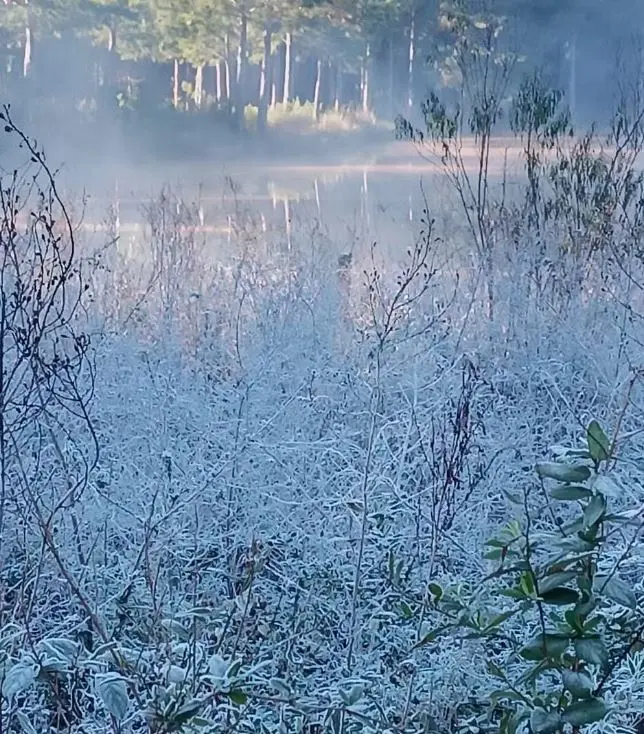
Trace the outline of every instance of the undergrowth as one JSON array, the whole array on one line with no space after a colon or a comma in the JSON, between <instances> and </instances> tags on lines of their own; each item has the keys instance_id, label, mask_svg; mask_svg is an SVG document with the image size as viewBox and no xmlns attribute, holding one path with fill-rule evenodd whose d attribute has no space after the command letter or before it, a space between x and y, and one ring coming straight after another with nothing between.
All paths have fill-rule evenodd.
<instances>
[{"instance_id":1,"label":"undergrowth","mask_svg":"<svg viewBox=\"0 0 644 734\"><path fill-rule=\"evenodd\" d=\"M644 275L637 246L643 185L633 166L640 120L624 107L616 116L610 151L593 133L579 140L554 136L538 115L516 118L528 162L525 200L468 197L455 127L431 128L470 218L473 248L464 256L437 227L429 201L414 243L394 261L377 245L337 257L319 225L289 233L296 247L284 247L283 233L262 231L240 210L224 250L215 252L199 229L200 208L166 187L145 209L146 233L134 248L120 238L112 215L107 242L80 241L46 159L4 112L7 135L25 155L24 168L3 176L0 233L2 243L1 528L0 674L2 681L1 731L138 732L474 732L507 730L633 731L644 712L641 640L641 385L640 296ZM535 83L523 89L525 103L558 113ZM556 650L540 643L556 635Z\"/></svg>"}]
</instances>

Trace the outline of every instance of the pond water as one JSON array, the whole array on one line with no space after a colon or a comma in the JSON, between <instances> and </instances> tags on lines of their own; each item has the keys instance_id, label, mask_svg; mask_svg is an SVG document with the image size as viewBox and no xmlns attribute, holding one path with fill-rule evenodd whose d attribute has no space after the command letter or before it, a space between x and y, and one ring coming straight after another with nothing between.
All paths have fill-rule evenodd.
<instances>
[{"instance_id":1,"label":"pond water","mask_svg":"<svg viewBox=\"0 0 644 734\"><path fill-rule=\"evenodd\" d=\"M357 246L375 240L405 250L419 229L425 208L439 221L456 212L454 192L438 161L427 159L410 143L394 142L361 153L359 149L345 162L326 162L319 154L313 160L244 160L219 164L215 161L178 164L105 165L98 168L76 167L72 172L63 170L63 179L68 197L79 203L83 189L86 194L82 228L93 231L106 229L106 216L110 208L119 236L135 236L142 231L146 220L145 208L159 193L164 184L185 200L196 203L199 230L223 238L231 237L242 220L261 230L281 232L289 247L295 231L318 226L339 251L351 251ZM498 140L490 160L491 175L500 182L505 172L514 179L518 162L516 147L509 147L508 141ZM478 164L475 147L470 144L464 151L464 159L470 173L475 173Z\"/></svg>"}]
</instances>

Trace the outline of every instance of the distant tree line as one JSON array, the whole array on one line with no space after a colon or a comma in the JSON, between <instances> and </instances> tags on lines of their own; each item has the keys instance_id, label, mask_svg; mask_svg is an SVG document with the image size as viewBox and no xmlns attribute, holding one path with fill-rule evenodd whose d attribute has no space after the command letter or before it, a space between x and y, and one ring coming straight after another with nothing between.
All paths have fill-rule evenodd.
<instances>
[{"instance_id":1,"label":"distant tree line","mask_svg":"<svg viewBox=\"0 0 644 734\"><path fill-rule=\"evenodd\" d=\"M0 7L0 97L52 101L94 114L116 106L126 110L172 108L188 111L219 109L237 128L243 125L245 105L257 107L257 129L265 129L270 107L297 99L311 102L314 111L352 107L387 117L414 107L427 88L451 85L450 52L455 27L449 20L454 13L466 14L474 22L490 13L507 18L504 42L523 52L528 62L546 65L557 85L570 88L572 98L596 95L605 85L603 60L619 48L618 40L642 23L644 11L636 0L474 0L107 0L2 0Z\"/></svg>"}]
</instances>

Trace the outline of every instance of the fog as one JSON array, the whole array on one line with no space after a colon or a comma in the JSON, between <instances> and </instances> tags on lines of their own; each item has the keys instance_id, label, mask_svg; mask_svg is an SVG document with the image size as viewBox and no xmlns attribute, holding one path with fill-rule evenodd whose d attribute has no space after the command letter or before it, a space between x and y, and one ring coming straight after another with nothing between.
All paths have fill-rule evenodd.
<instances>
[{"instance_id":1,"label":"fog","mask_svg":"<svg viewBox=\"0 0 644 734\"><path fill-rule=\"evenodd\" d=\"M128 4L56 2L42 4L5 0L0 21L2 56L0 91L3 101L12 103L14 118L42 143L54 164L64 164L75 186L112 188L116 177L138 189L169 178L191 184L209 176L208 163L237 178L253 165L370 164L391 141L391 123L398 113L420 122L420 104L429 91L437 91L447 100L457 99L461 75L453 66L453 43L461 28L450 24L463 3L416 2L383 3L321 2L279 20L280 10L269 2L248 7L240 0L220 8L214 0L203 0L194 7L195 32L176 4L139 3L134 10ZM511 74L502 91L507 109L521 77L538 67L550 85L563 90L579 131L593 123L606 127L616 102L618 84L638 83L642 70L641 43L636 35L644 13L638 2L507 2L470 2L468 11L481 17L503 17L502 30L495 42L495 53L517 57ZM266 130L258 131L257 115L264 105L271 121ZM210 26L198 13L209 11ZM262 45L270 33L268 55Z\"/></svg>"}]
</instances>

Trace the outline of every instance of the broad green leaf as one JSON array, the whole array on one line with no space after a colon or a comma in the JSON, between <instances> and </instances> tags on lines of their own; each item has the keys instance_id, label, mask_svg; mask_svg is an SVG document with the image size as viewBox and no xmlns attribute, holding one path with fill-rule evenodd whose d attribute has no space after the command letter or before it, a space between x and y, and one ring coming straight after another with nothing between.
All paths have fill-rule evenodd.
<instances>
[{"instance_id":1,"label":"broad green leaf","mask_svg":"<svg viewBox=\"0 0 644 734\"><path fill-rule=\"evenodd\" d=\"M507 711L503 716L500 722L499 734L516 734L520 725L525 719L529 718L529 714L525 709L513 712Z\"/></svg>"},{"instance_id":2,"label":"broad green leaf","mask_svg":"<svg viewBox=\"0 0 644 734\"><path fill-rule=\"evenodd\" d=\"M586 528L588 528L594 525L602 518L606 510L606 501L604 497L600 495L594 495L584 510L584 524Z\"/></svg>"},{"instance_id":3,"label":"broad green leaf","mask_svg":"<svg viewBox=\"0 0 644 734\"><path fill-rule=\"evenodd\" d=\"M37 647L39 653L44 654L62 661L69 663L73 661L78 654L79 648L79 644L71 640L62 638L43 639Z\"/></svg>"},{"instance_id":4,"label":"broad green leaf","mask_svg":"<svg viewBox=\"0 0 644 734\"><path fill-rule=\"evenodd\" d=\"M562 715L562 721L576 729L602 720L608 714L608 709L604 701L594 698L593 699L575 702L570 705Z\"/></svg>"},{"instance_id":5,"label":"broad green leaf","mask_svg":"<svg viewBox=\"0 0 644 734\"><path fill-rule=\"evenodd\" d=\"M597 421L593 420L589 425L587 431L587 440L589 452L595 464L610 459L610 441Z\"/></svg>"},{"instance_id":6,"label":"broad green leaf","mask_svg":"<svg viewBox=\"0 0 644 734\"><path fill-rule=\"evenodd\" d=\"M557 587L540 594L540 598L547 604L560 605L565 605L576 604L579 600L579 596L578 592L572 589L564 587Z\"/></svg>"},{"instance_id":7,"label":"broad green leaf","mask_svg":"<svg viewBox=\"0 0 644 734\"><path fill-rule=\"evenodd\" d=\"M237 676L240 670L242 665L242 659L237 659L231 663L226 672L224 677L228 681L234 680Z\"/></svg>"},{"instance_id":8,"label":"broad green leaf","mask_svg":"<svg viewBox=\"0 0 644 734\"><path fill-rule=\"evenodd\" d=\"M181 730L182 726L187 723L193 721L195 716L199 714L203 707L203 703L196 699L191 699L182 705L172 717L172 723L173 727L172 731L177 731Z\"/></svg>"},{"instance_id":9,"label":"broad green leaf","mask_svg":"<svg viewBox=\"0 0 644 734\"><path fill-rule=\"evenodd\" d=\"M400 606L401 615L403 619L411 619L413 616L413 611L409 605L405 601L401 601Z\"/></svg>"},{"instance_id":10,"label":"broad green leaf","mask_svg":"<svg viewBox=\"0 0 644 734\"><path fill-rule=\"evenodd\" d=\"M484 553L484 560L497 560L502 559L506 552L502 549L494 548Z\"/></svg>"},{"instance_id":11,"label":"broad green leaf","mask_svg":"<svg viewBox=\"0 0 644 734\"><path fill-rule=\"evenodd\" d=\"M489 696L490 702L497 703L502 700L525 703L529 700L524 696L517 692L509 689L504 690L496 690L490 693Z\"/></svg>"},{"instance_id":12,"label":"broad green leaf","mask_svg":"<svg viewBox=\"0 0 644 734\"><path fill-rule=\"evenodd\" d=\"M556 463L538 463L536 466L536 472L542 478L547 478L566 483L577 483L585 481L591 476L591 472L589 468L583 465L568 465Z\"/></svg>"},{"instance_id":13,"label":"broad green leaf","mask_svg":"<svg viewBox=\"0 0 644 734\"><path fill-rule=\"evenodd\" d=\"M15 696L27 690L34 682L38 674L39 668L35 663L18 662L8 670L2 682L2 694L10 703Z\"/></svg>"},{"instance_id":14,"label":"broad green leaf","mask_svg":"<svg viewBox=\"0 0 644 734\"><path fill-rule=\"evenodd\" d=\"M95 675L95 682L97 691L107 710L118 722L124 719L129 708L129 698L125 679L115 673L105 673Z\"/></svg>"},{"instance_id":15,"label":"broad green leaf","mask_svg":"<svg viewBox=\"0 0 644 734\"><path fill-rule=\"evenodd\" d=\"M418 648L431 643L435 641L441 634L450 629L451 629L452 625L444 625L444 626L431 630L423 635L420 641L415 644L414 649Z\"/></svg>"},{"instance_id":16,"label":"broad green leaf","mask_svg":"<svg viewBox=\"0 0 644 734\"><path fill-rule=\"evenodd\" d=\"M430 583L428 586L430 593L435 597L437 601L441 599L443 595L443 590L441 586L435 583Z\"/></svg>"},{"instance_id":17,"label":"broad green leaf","mask_svg":"<svg viewBox=\"0 0 644 734\"><path fill-rule=\"evenodd\" d=\"M589 489L582 486L571 485L569 486L557 486L552 488L549 494L553 499L561 501L570 501L583 500L592 497L592 491Z\"/></svg>"},{"instance_id":18,"label":"broad green leaf","mask_svg":"<svg viewBox=\"0 0 644 734\"><path fill-rule=\"evenodd\" d=\"M606 581L606 576L597 576L595 579L597 591L602 590L608 598L624 607L634 610L637 608L637 600L632 590L624 581L615 574Z\"/></svg>"},{"instance_id":19,"label":"broad green leaf","mask_svg":"<svg viewBox=\"0 0 644 734\"><path fill-rule=\"evenodd\" d=\"M507 548L508 544L495 539L490 539L492 540L486 541L485 545L494 548L503 549Z\"/></svg>"},{"instance_id":20,"label":"broad green leaf","mask_svg":"<svg viewBox=\"0 0 644 734\"><path fill-rule=\"evenodd\" d=\"M597 636L574 639L573 642L576 654L581 659L589 663L595 664L604 667L608 664L608 653L601 637Z\"/></svg>"},{"instance_id":21,"label":"broad green leaf","mask_svg":"<svg viewBox=\"0 0 644 734\"><path fill-rule=\"evenodd\" d=\"M562 679L564 687L576 698L583 699L590 699L593 688L593 681L591 677L588 673L582 671L562 670Z\"/></svg>"},{"instance_id":22,"label":"broad green leaf","mask_svg":"<svg viewBox=\"0 0 644 734\"><path fill-rule=\"evenodd\" d=\"M559 713L555 711L551 711L549 712L537 709L533 711L530 717L530 727L535 734L552 734L561 728L561 718Z\"/></svg>"},{"instance_id":23,"label":"broad green leaf","mask_svg":"<svg viewBox=\"0 0 644 734\"><path fill-rule=\"evenodd\" d=\"M488 660L486 664L487 670L491 675L502 680L507 680L506 676L499 666L492 661Z\"/></svg>"},{"instance_id":24,"label":"broad green leaf","mask_svg":"<svg viewBox=\"0 0 644 734\"><path fill-rule=\"evenodd\" d=\"M524 673L515 681L515 685L526 685L533 687L536 682L545 671L551 669L554 661L558 667L560 659L551 658L543 659L534 666L524 671ZM533 700L533 704L538 703Z\"/></svg>"},{"instance_id":25,"label":"broad green leaf","mask_svg":"<svg viewBox=\"0 0 644 734\"><path fill-rule=\"evenodd\" d=\"M521 590L525 593L526 596L532 596L535 592L535 588L533 576L532 572L525 572L521 574L519 582Z\"/></svg>"},{"instance_id":26,"label":"broad green leaf","mask_svg":"<svg viewBox=\"0 0 644 734\"><path fill-rule=\"evenodd\" d=\"M213 678L223 680L229 667L222 657L215 653L209 658L208 667L209 673Z\"/></svg>"},{"instance_id":27,"label":"broad green leaf","mask_svg":"<svg viewBox=\"0 0 644 734\"><path fill-rule=\"evenodd\" d=\"M169 683L181 684L185 682L188 678L189 672L188 668L184 668L179 666L173 665L167 665L165 670L166 674L166 682Z\"/></svg>"},{"instance_id":28,"label":"broad green leaf","mask_svg":"<svg viewBox=\"0 0 644 734\"><path fill-rule=\"evenodd\" d=\"M491 630L497 627L518 613L519 609L514 609L516 610L507 611L497 615L487 622L486 626L484 628L485 631Z\"/></svg>"},{"instance_id":29,"label":"broad green leaf","mask_svg":"<svg viewBox=\"0 0 644 734\"><path fill-rule=\"evenodd\" d=\"M576 632L582 632L584 628L583 629L582 620L576 608L571 610L566 610L564 613L564 617L569 626Z\"/></svg>"},{"instance_id":30,"label":"broad green leaf","mask_svg":"<svg viewBox=\"0 0 644 734\"><path fill-rule=\"evenodd\" d=\"M246 693L241 690L237 689L233 689L227 693L229 699L235 704L240 706L246 704L248 697Z\"/></svg>"},{"instance_id":31,"label":"broad green leaf","mask_svg":"<svg viewBox=\"0 0 644 734\"><path fill-rule=\"evenodd\" d=\"M565 652L569 645L569 639L567 636L554 634L546 634L545 639L545 645L543 634L534 638L520 651L520 655L525 659L538 662L544 659L544 657L551 658L558 658Z\"/></svg>"},{"instance_id":32,"label":"broad green leaf","mask_svg":"<svg viewBox=\"0 0 644 734\"><path fill-rule=\"evenodd\" d=\"M347 696L347 705L351 706L357 703L362 697L364 692L364 686L357 684L353 685Z\"/></svg>"},{"instance_id":33,"label":"broad green leaf","mask_svg":"<svg viewBox=\"0 0 644 734\"><path fill-rule=\"evenodd\" d=\"M565 554L571 553L586 554L594 551L596 543L590 543L578 537L573 538L568 538L555 542L555 547L560 549Z\"/></svg>"},{"instance_id":34,"label":"broad green leaf","mask_svg":"<svg viewBox=\"0 0 644 734\"><path fill-rule=\"evenodd\" d=\"M550 574L541 579L538 580L538 587L540 594L548 592L573 580L577 575L577 573L573 571L563 571Z\"/></svg>"}]
</instances>

